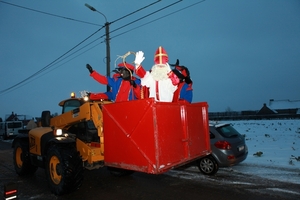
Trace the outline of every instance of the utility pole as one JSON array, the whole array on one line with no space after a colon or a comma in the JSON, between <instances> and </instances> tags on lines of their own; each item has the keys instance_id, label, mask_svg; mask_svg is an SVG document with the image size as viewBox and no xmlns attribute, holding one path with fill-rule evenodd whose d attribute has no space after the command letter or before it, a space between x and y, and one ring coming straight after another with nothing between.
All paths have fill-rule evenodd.
<instances>
[{"instance_id":1,"label":"utility pole","mask_svg":"<svg viewBox=\"0 0 300 200\"><path fill-rule=\"evenodd\" d=\"M107 77L110 77L110 42L109 27L110 23L107 20L106 16L102 13L97 10L93 7L86 3L85 6L89 8L91 10L97 12L103 16L104 16L105 20L105 24L106 40L105 38L106 42L106 73ZM107 91L110 91L110 87L108 85L107 87Z\"/></svg>"},{"instance_id":2,"label":"utility pole","mask_svg":"<svg viewBox=\"0 0 300 200\"><path fill-rule=\"evenodd\" d=\"M110 23L108 22L105 23L106 35L106 61L107 67L106 65L107 76L110 77L110 42L109 27ZM108 85L107 87L107 91L110 91L110 87Z\"/></svg>"}]
</instances>

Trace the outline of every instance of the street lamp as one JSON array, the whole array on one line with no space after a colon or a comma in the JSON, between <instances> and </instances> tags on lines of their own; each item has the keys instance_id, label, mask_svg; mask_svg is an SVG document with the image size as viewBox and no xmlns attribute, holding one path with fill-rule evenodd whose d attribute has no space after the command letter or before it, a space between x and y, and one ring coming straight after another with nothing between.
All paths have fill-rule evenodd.
<instances>
[{"instance_id":1,"label":"street lamp","mask_svg":"<svg viewBox=\"0 0 300 200\"><path fill-rule=\"evenodd\" d=\"M85 6L89 8L90 10L95 11L102 15L105 19L105 23L106 37L106 73L109 78L110 76L110 44L109 27L110 23L107 20L106 16L102 13L97 10L93 7L86 3ZM110 91L110 87L108 85L107 87L107 91Z\"/></svg>"}]
</instances>

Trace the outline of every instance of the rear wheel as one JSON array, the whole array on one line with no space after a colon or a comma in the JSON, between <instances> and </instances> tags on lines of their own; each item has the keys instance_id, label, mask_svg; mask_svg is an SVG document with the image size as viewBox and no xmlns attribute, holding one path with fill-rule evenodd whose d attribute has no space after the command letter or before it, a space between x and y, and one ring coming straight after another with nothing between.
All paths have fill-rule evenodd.
<instances>
[{"instance_id":1,"label":"rear wheel","mask_svg":"<svg viewBox=\"0 0 300 200\"><path fill-rule=\"evenodd\" d=\"M48 180L48 182L52 192L57 195L65 194L77 189L81 186L83 178L83 172L84 170L81 158L79 154L73 145L69 145L65 144L67 146L54 146L50 147L47 154L46 167L46 173Z\"/></svg>"},{"instance_id":2,"label":"rear wheel","mask_svg":"<svg viewBox=\"0 0 300 200\"><path fill-rule=\"evenodd\" d=\"M16 142L14 145L13 158L13 162L16 173L21 176L25 175L29 175L35 173L38 168L38 167L31 164L29 154L29 148L28 144L25 143L27 142L17 141Z\"/></svg>"},{"instance_id":3,"label":"rear wheel","mask_svg":"<svg viewBox=\"0 0 300 200\"><path fill-rule=\"evenodd\" d=\"M207 156L205 157L200 159L197 163L198 169L199 167L200 172L206 175L212 175L216 174L219 168L218 164L217 163L213 157L211 156Z\"/></svg>"}]
</instances>

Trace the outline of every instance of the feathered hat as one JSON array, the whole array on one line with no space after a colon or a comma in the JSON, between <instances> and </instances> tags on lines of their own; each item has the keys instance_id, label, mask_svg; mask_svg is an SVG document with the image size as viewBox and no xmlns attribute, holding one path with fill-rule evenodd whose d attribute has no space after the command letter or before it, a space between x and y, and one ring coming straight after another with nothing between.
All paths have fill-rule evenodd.
<instances>
[{"instance_id":1,"label":"feathered hat","mask_svg":"<svg viewBox=\"0 0 300 200\"><path fill-rule=\"evenodd\" d=\"M176 68L172 70L177 76L180 80L186 82L188 84L192 83L192 81L190 77L190 73L187 67L183 66L180 66L179 64L179 60L178 58L175 64L171 64L169 65L174 67Z\"/></svg>"}]
</instances>

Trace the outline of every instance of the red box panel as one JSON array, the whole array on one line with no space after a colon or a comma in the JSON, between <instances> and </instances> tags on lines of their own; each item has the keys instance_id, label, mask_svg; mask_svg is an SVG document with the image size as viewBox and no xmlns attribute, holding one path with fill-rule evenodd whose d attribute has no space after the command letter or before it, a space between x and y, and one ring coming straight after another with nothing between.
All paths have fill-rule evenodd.
<instances>
[{"instance_id":1,"label":"red box panel","mask_svg":"<svg viewBox=\"0 0 300 200\"><path fill-rule=\"evenodd\" d=\"M174 167L185 164L210 153L209 131L208 122L208 106L206 102L193 103L191 104L183 102L178 103L156 102L152 99L146 99L108 104L103 105L104 154L105 165L115 167L137 171L154 174L162 173Z\"/></svg>"}]
</instances>

